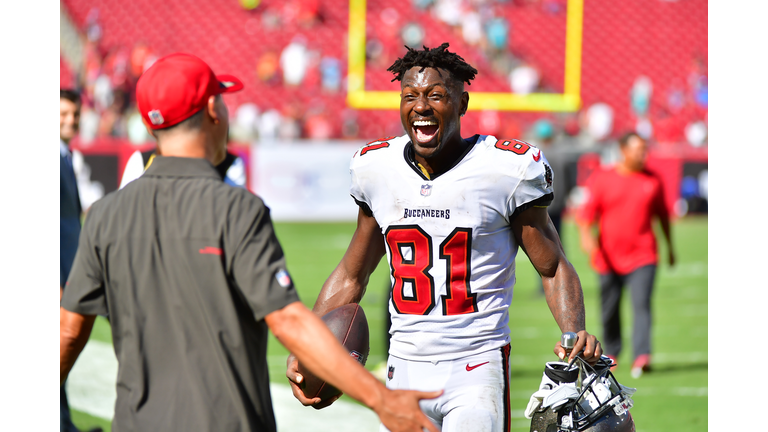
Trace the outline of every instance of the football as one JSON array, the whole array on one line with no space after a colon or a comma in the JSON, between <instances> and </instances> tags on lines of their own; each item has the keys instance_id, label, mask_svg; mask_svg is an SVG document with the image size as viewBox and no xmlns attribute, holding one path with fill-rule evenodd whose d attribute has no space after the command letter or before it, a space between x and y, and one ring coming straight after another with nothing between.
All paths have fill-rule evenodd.
<instances>
[{"instance_id":1,"label":"football","mask_svg":"<svg viewBox=\"0 0 768 432\"><path fill-rule=\"evenodd\" d=\"M358 304L352 303L334 309L327 313L321 318L341 344L349 351L350 355L362 365L365 365L369 352L369 333L368 324L363 310ZM298 372L302 374L304 378L300 386L306 397L310 398L319 397L323 402L317 404L322 407L324 401L341 394L339 390L323 381L304 368L299 361Z\"/></svg>"}]
</instances>

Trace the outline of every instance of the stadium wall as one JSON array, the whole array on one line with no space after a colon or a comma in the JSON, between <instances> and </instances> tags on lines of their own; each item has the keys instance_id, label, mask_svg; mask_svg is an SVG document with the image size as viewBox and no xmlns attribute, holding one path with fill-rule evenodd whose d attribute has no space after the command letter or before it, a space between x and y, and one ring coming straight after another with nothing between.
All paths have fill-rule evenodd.
<instances>
[{"instance_id":1,"label":"stadium wall","mask_svg":"<svg viewBox=\"0 0 768 432\"><path fill-rule=\"evenodd\" d=\"M270 208L273 219L279 221L355 221L358 209L349 195L349 163L353 155L365 141L303 141L276 141L265 144L230 144L229 149L243 159L246 165L249 189L259 195ZM673 215L680 216L690 213L707 213L707 195L706 190L708 155L707 148L697 149L691 147L680 149L655 148L649 155L648 168L661 176L664 182L667 205ZM126 140L101 139L85 145L73 140L73 149L82 154L85 178L79 180L81 191L88 191L86 207L102 195L116 190L128 159L134 151L154 148L152 143L137 146ZM590 152L581 156L577 164L577 185L581 186L592 170L612 162L609 152Z\"/></svg>"}]
</instances>

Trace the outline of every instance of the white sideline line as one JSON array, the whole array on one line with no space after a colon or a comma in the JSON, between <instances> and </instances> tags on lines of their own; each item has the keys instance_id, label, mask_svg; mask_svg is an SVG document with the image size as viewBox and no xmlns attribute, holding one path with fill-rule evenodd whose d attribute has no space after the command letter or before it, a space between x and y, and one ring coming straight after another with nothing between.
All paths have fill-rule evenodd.
<instances>
[{"instance_id":1,"label":"white sideline line","mask_svg":"<svg viewBox=\"0 0 768 432\"><path fill-rule=\"evenodd\" d=\"M111 344L91 340L86 345L70 374L67 383L68 400L72 408L103 419L112 420L116 396L115 383L117 372L117 361ZM304 407L296 401L287 385L273 383L270 387L279 432L286 432L312 430L318 432L357 432L361 430L378 430L379 420L373 412L356 404L342 400L335 402L332 406L322 410L315 410L309 407Z\"/></svg>"}]
</instances>

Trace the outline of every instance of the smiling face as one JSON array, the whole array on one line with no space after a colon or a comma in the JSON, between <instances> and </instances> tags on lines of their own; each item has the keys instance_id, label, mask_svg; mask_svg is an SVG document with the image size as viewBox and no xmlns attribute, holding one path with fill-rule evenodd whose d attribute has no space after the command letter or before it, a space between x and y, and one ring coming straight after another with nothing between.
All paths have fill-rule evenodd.
<instances>
[{"instance_id":1,"label":"smiling face","mask_svg":"<svg viewBox=\"0 0 768 432\"><path fill-rule=\"evenodd\" d=\"M60 139L68 144L73 137L77 134L79 128L80 112L80 104L69 100L65 98L60 98Z\"/></svg>"},{"instance_id":2,"label":"smiling face","mask_svg":"<svg viewBox=\"0 0 768 432\"><path fill-rule=\"evenodd\" d=\"M450 154L462 145L460 130L460 116L466 112L469 98L468 93L463 91L463 84L452 78L449 71L442 69L426 68L420 72L421 67L417 66L408 70L403 76L401 83L401 96L400 111L402 124L412 142L417 159L434 159L448 149Z\"/></svg>"}]
</instances>

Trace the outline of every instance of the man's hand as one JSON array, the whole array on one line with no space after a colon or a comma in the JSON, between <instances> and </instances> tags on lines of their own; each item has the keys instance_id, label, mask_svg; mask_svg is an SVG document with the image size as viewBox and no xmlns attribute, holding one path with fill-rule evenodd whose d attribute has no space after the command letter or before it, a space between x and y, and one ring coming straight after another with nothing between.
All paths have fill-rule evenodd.
<instances>
[{"instance_id":1,"label":"man's hand","mask_svg":"<svg viewBox=\"0 0 768 432\"><path fill-rule=\"evenodd\" d=\"M580 227L580 241L581 247L588 257L591 258L598 246L597 240L594 235L588 227Z\"/></svg>"},{"instance_id":2,"label":"man's hand","mask_svg":"<svg viewBox=\"0 0 768 432\"><path fill-rule=\"evenodd\" d=\"M423 428L431 432L439 432L439 430L419 408L419 401L423 399L432 399L442 395L443 391L424 392L407 390L386 390L385 395L377 406L374 406L373 409L379 417L383 425L391 432L423 432Z\"/></svg>"},{"instance_id":3,"label":"man's hand","mask_svg":"<svg viewBox=\"0 0 768 432\"><path fill-rule=\"evenodd\" d=\"M561 345L560 341L557 342L554 349L554 352L561 360L569 362L573 360L578 355L583 348L584 352L580 356L591 365L595 365L602 355L603 351L600 343L594 335L590 335L585 329L577 333L578 338L572 350L566 359L567 352Z\"/></svg>"},{"instance_id":4,"label":"man's hand","mask_svg":"<svg viewBox=\"0 0 768 432\"><path fill-rule=\"evenodd\" d=\"M672 267L675 265L676 260L675 256L674 251L670 248L668 252L668 258L669 266Z\"/></svg>"},{"instance_id":5,"label":"man's hand","mask_svg":"<svg viewBox=\"0 0 768 432\"><path fill-rule=\"evenodd\" d=\"M298 361L294 355L290 354L287 360L287 366L286 377L288 378L294 397L305 406L314 406L318 409L323 408L316 405L321 402L321 398L307 398L303 392L300 385L304 378L298 371ZM329 405L335 401L335 397L330 403L324 404L324 407Z\"/></svg>"}]
</instances>

